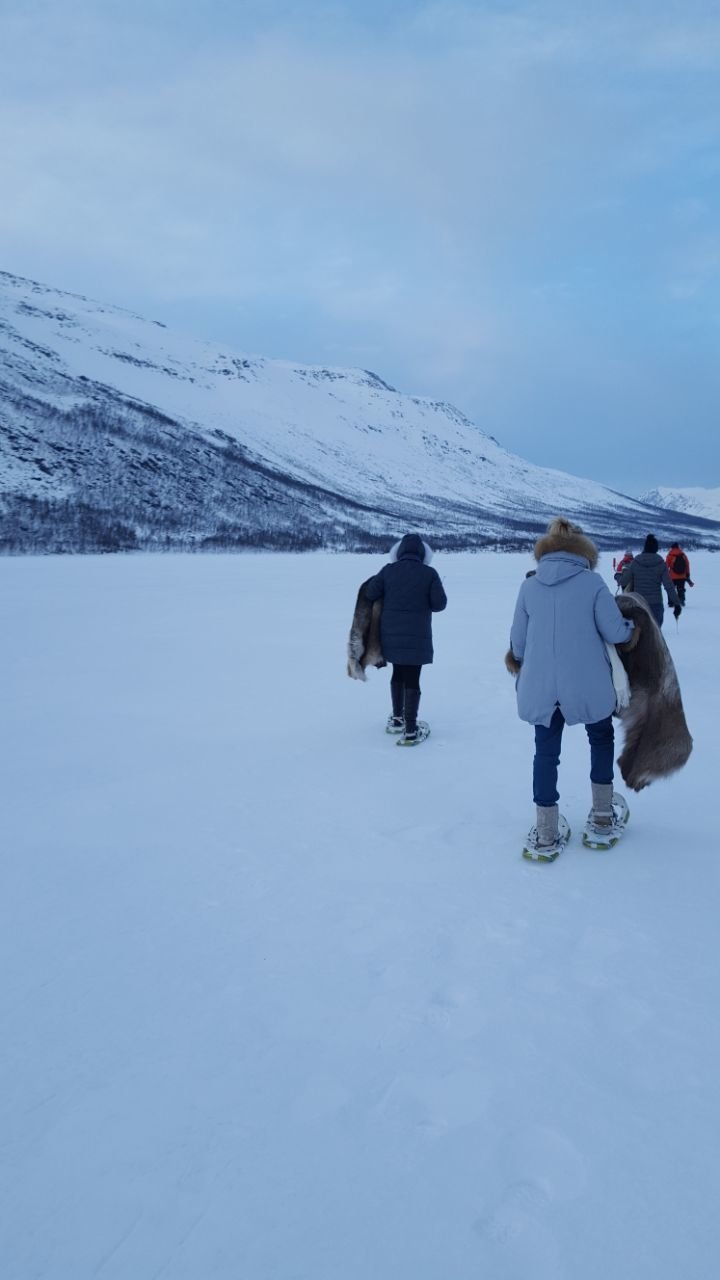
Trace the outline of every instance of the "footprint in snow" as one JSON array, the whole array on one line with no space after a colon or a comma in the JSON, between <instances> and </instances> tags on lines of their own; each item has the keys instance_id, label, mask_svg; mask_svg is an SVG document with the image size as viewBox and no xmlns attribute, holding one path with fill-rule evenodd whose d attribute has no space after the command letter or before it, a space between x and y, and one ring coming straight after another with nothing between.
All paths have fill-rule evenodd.
<instances>
[{"instance_id":1,"label":"footprint in snow","mask_svg":"<svg viewBox=\"0 0 720 1280\"><path fill-rule=\"evenodd\" d=\"M378 1116L385 1120L399 1119L405 1125L412 1117L412 1123L429 1137L438 1138L453 1130L478 1123L485 1116L490 1100L490 1089L485 1075L472 1070L461 1070L433 1077L402 1073L394 1078L375 1109Z\"/></svg>"},{"instance_id":2,"label":"footprint in snow","mask_svg":"<svg viewBox=\"0 0 720 1280\"><path fill-rule=\"evenodd\" d=\"M527 1272L549 1277L557 1274L557 1252L552 1230L552 1208L554 1203L566 1203L581 1195L586 1184L585 1163L573 1142L562 1133L549 1127L532 1125L508 1137L498 1164L499 1173L506 1178L497 1195L473 1223L474 1231L491 1251L500 1250L508 1257L502 1280L524 1280L526 1264L531 1269Z\"/></svg>"},{"instance_id":3,"label":"footprint in snow","mask_svg":"<svg viewBox=\"0 0 720 1280\"><path fill-rule=\"evenodd\" d=\"M493 1207L479 1217L474 1224L476 1233L499 1244L505 1244L532 1229L536 1218L544 1213L549 1199L541 1188L531 1181L520 1181L508 1185L502 1191Z\"/></svg>"}]
</instances>

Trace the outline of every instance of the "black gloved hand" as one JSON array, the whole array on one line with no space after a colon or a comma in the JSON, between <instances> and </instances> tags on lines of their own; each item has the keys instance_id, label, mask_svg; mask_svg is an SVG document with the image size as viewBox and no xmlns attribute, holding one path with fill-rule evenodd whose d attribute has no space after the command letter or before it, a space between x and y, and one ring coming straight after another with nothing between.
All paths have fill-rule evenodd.
<instances>
[{"instance_id":1,"label":"black gloved hand","mask_svg":"<svg viewBox=\"0 0 720 1280\"><path fill-rule=\"evenodd\" d=\"M679 604L673 607L673 613L676 620L681 616L682 608Z\"/></svg>"},{"instance_id":2,"label":"black gloved hand","mask_svg":"<svg viewBox=\"0 0 720 1280\"><path fill-rule=\"evenodd\" d=\"M691 587L691 588L694 587L694 582L690 579L688 577L687 581L687 585Z\"/></svg>"}]
</instances>

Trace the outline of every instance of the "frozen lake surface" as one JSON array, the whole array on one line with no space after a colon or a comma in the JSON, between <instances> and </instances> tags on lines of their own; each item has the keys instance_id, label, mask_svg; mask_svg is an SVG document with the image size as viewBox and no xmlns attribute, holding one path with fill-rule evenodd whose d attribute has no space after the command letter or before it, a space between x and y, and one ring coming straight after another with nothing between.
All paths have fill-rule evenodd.
<instances>
[{"instance_id":1,"label":"frozen lake surface","mask_svg":"<svg viewBox=\"0 0 720 1280\"><path fill-rule=\"evenodd\" d=\"M589 806L589 755L582 726L565 732L561 807L577 834L555 865L528 865L519 855L531 818L532 731L516 718L513 683L502 667L514 601L528 555L437 556L450 605L434 622L436 664L423 672L423 710L433 734L421 748L401 751L383 731L389 700L387 672L371 672L367 686L346 679L345 644L357 588L382 558L272 555L0 559L0 652L3 676L0 1061L0 1271L5 1280L612 1280L706 1280L718 1271L718 911L717 727L720 722L720 556L693 555L694 590L679 625L665 621L696 749L683 773L630 799L631 822L622 844L609 854L584 851L578 836Z\"/></svg>"}]
</instances>

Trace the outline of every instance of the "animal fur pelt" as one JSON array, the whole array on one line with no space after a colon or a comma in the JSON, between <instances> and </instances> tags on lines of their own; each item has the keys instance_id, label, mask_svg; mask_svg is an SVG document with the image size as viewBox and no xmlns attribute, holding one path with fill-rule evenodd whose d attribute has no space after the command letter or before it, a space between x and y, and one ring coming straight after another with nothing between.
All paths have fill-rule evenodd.
<instances>
[{"instance_id":1,"label":"animal fur pelt","mask_svg":"<svg viewBox=\"0 0 720 1280\"><path fill-rule=\"evenodd\" d=\"M367 677L365 673L368 666L383 667L387 665L382 653L380 638L380 619L382 608L382 600L371 603L364 597L364 589L367 583L363 583L359 589L348 641L348 650L347 673L351 678L365 681Z\"/></svg>"},{"instance_id":2,"label":"animal fur pelt","mask_svg":"<svg viewBox=\"0 0 720 1280\"><path fill-rule=\"evenodd\" d=\"M692 740L686 721L676 671L665 640L644 599L637 594L628 592L617 596L616 601L621 612L635 623L635 632L626 643L616 647L628 676L631 694L629 706L618 713L625 731L624 748L618 762L623 779L632 790L639 791L656 779L668 776L684 766L692 750Z\"/></svg>"},{"instance_id":3,"label":"animal fur pelt","mask_svg":"<svg viewBox=\"0 0 720 1280\"><path fill-rule=\"evenodd\" d=\"M505 654L505 665L507 670L511 675L516 676L518 675L521 669L521 664L515 657L510 647Z\"/></svg>"}]
</instances>

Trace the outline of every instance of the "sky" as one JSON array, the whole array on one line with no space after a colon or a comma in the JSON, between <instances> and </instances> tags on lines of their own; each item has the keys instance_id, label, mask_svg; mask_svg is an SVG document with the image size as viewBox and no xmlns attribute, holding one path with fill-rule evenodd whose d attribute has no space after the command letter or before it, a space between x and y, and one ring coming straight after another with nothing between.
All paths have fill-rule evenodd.
<instances>
[{"instance_id":1,"label":"sky","mask_svg":"<svg viewBox=\"0 0 720 1280\"><path fill-rule=\"evenodd\" d=\"M184 331L252 354L371 369L402 391L452 401L514 453L636 494L658 485L720 485L720 359L720 4L709 0L550 0L464 3L398 0L0 0L0 241L0 268L132 309Z\"/></svg>"}]
</instances>

